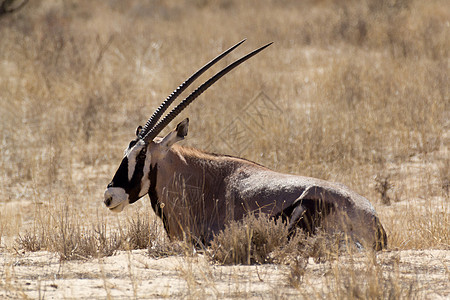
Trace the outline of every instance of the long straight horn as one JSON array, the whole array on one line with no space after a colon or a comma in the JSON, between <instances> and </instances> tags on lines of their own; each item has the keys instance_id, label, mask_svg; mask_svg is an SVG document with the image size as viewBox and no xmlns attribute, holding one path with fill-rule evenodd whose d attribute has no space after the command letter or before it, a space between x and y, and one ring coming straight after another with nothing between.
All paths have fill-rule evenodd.
<instances>
[{"instance_id":1,"label":"long straight horn","mask_svg":"<svg viewBox=\"0 0 450 300\"><path fill-rule=\"evenodd\" d=\"M154 139L174 118L200 95L218 80L240 64L252 57L272 44L272 42L255 50L231 64L216 74L208 80L201 85L180 103L168 114L151 129L143 138L146 143Z\"/></svg>"},{"instance_id":2,"label":"long straight horn","mask_svg":"<svg viewBox=\"0 0 450 300\"><path fill-rule=\"evenodd\" d=\"M238 43L222 53L209 62L197 71L175 89L156 110L153 114L148 120L143 128L139 134L139 138L143 138L155 125L161 117L162 115L177 97L191 84L200 76L207 70L220 60L239 46L247 40L245 39Z\"/></svg>"}]
</instances>

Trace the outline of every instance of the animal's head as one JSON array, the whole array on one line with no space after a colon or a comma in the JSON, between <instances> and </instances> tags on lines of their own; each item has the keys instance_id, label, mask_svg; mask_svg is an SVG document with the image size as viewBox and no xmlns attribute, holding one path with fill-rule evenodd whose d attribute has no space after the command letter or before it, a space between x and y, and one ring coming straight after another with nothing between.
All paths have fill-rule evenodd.
<instances>
[{"instance_id":1,"label":"animal's head","mask_svg":"<svg viewBox=\"0 0 450 300\"><path fill-rule=\"evenodd\" d=\"M176 89L159 107L149 119L143 128L139 126L136 132L136 138L130 142L121 163L112 180L108 185L104 195L104 202L107 207L113 211L118 212L122 211L126 205L133 203L148 193L151 183L150 173L155 164L158 159L164 159L164 155L173 144L182 139L187 135L189 119L185 119L171 132L163 138L156 137L176 116L203 92L223 76L243 62L268 47L271 43L255 50L231 64L216 74L200 86L173 109L165 117L160 120L161 116L177 97L180 94L197 78L214 64L245 41L245 39L227 50L208 63L189 78Z\"/></svg>"},{"instance_id":2,"label":"animal's head","mask_svg":"<svg viewBox=\"0 0 450 300\"><path fill-rule=\"evenodd\" d=\"M152 168L154 168L158 159L164 159L165 155L173 144L183 139L187 135L188 129L189 119L185 119L177 125L178 126L163 138L156 138L147 142L139 136L143 127L139 126L136 131L136 138L129 143L121 163L112 180L108 185L104 195L104 202L107 207L113 211L118 212L122 211L124 207L135 202L140 198L147 194L151 185L149 173Z\"/></svg>"}]
</instances>

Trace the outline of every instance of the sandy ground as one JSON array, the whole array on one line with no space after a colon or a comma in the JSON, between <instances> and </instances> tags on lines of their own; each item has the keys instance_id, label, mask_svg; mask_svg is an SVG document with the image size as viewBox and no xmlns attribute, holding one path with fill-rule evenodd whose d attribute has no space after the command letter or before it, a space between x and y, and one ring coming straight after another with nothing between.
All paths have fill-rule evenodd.
<instances>
[{"instance_id":1,"label":"sandy ground","mask_svg":"<svg viewBox=\"0 0 450 300\"><path fill-rule=\"evenodd\" d=\"M143 250L128 252L120 252L110 257L85 261L60 261L56 254L47 252L7 253L0 253L1 270L0 289L0 298L67 299L102 299L106 298L121 299L135 298L144 299L169 298L256 298L260 299L277 298L327 298L331 294L338 298L342 292L342 287L362 290L362 296L370 290L363 285L383 284L387 292L386 285L391 285L391 290L401 290L403 295L410 293L413 298L426 299L450 299L450 250L402 251L388 251L377 254L372 269L368 270L368 261L374 259L365 254L360 254L350 257L340 257L338 261L319 263L309 260L304 275L296 282L292 282L292 267L281 265L228 266L213 265L201 255L190 257L181 257L175 256L157 259L152 258ZM368 273L377 271L383 280L367 280ZM348 274L348 278L338 278L336 274Z\"/></svg>"}]
</instances>

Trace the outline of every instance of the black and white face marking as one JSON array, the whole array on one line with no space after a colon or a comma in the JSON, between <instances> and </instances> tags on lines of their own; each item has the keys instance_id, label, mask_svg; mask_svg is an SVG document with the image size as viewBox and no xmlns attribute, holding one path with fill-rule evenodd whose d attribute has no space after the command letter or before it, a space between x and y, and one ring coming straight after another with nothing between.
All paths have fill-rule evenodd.
<instances>
[{"instance_id":1,"label":"black and white face marking","mask_svg":"<svg viewBox=\"0 0 450 300\"><path fill-rule=\"evenodd\" d=\"M183 139L187 135L189 120L185 119L177 125L177 127L163 138L157 137L149 143L139 138L141 127L138 127L136 132L137 138L130 142L120 165L104 194L104 203L111 211L120 212L129 204L133 203L148 193L151 187L155 188L157 167L155 159L161 159L161 155L164 155L173 144ZM149 149L153 149L151 153L155 156L152 163L152 156ZM154 178L151 183L149 178Z\"/></svg>"},{"instance_id":2,"label":"black and white face marking","mask_svg":"<svg viewBox=\"0 0 450 300\"><path fill-rule=\"evenodd\" d=\"M148 176L150 169L151 159L151 155L147 154L148 145L142 140L133 140L125 152L125 155L116 173L107 188L104 194L104 203L109 209L115 212L120 212L129 204L133 203L146 194L150 186L150 182Z\"/></svg>"}]
</instances>

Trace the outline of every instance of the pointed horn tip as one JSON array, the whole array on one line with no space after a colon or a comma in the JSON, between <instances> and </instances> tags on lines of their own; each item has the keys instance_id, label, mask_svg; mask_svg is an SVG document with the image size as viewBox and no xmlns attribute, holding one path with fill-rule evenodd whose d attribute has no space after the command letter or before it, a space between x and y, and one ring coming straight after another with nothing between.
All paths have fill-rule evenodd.
<instances>
[{"instance_id":1,"label":"pointed horn tip","mask_svg":"<svg viewBox=\"0 0 450 300\"><path fill-rule=\"evenodd\" d=\"M268 47L274 43L273 41L271 42L270 42L260 48L261 49L267 48Z\"/></svg>"},{"instance_id":2,"label":"pointed horn tip","mask_svg":"<svg viewBox=\"0 0 450 300\"><path fill-rule=\"evenodd\" d=\"M248 39L246 38L244 38L244 39L232 46L227 50L225 51L231 51L233 50L242 44Z\"/></svg>"}]
</instances>

